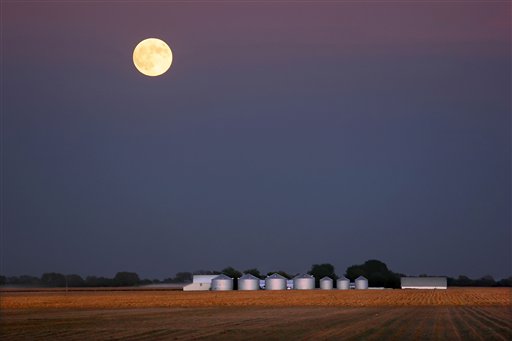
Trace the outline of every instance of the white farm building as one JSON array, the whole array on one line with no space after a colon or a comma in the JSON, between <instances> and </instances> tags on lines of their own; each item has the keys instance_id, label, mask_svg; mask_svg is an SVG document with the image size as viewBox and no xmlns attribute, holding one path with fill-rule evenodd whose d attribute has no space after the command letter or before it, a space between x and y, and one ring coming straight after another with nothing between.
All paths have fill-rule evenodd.
<instances>
[{"instance_id":1,"label":"white farm building","mask_svg":"<svg viewBox=\"0 0 512 341\"><path fill-rule=\"evenodd\" d=\"M447 277L401 277L401 288L404 289L447 289Z\"/></svg>"},{"instance_id":2,"label":"white farm building","mask_svg":"<svg viewBox=\"0 0 512 341\"><path fill-rule=\"evenodd\" d=\"M193 278L193 282L183 287L184 292L185 291L206 291L210 290L212 284L212 280L220 275L194 275Z\"/></svg>"}]
</instances>

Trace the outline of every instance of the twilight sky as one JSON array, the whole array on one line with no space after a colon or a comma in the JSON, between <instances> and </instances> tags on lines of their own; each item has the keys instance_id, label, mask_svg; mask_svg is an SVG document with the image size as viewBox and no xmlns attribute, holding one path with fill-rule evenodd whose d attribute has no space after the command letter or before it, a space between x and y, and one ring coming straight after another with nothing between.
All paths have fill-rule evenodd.
<instances>
[{"instance_id":1,"label":"twilight sky","mask_svg":"<svg viewBox=\"0 0 512 341\"><path fill-rule=\"evenodd\" d=\"M307 271L313 263L331 262L341 275L347 267L374 258L385 261L392 270L408 274L491 276L500 278L511 275L511 17L511 4L507 1L430 2L372 1L359 2L229 1L138 2L134 1L3 1L1 22L2 92L2 178L1 273L5 275L38 274L49 271L112 276L118 271L134 271L143 277L168 277L179 271L257 267L264 272L281 269L291 273ZM134 46L147 37L160 37L173 48L174 60L170 70L161 77L149 78L136 71L131 60Z\"/></svg>"}]
</instances>

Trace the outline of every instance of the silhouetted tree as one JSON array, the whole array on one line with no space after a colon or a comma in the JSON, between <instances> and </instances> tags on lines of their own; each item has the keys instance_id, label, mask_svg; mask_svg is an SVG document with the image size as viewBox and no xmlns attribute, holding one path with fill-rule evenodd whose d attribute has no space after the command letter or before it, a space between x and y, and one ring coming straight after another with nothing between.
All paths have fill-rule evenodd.
<instances>
[{"instance_id":1,"label":"silhouetted tree","mask_svg":"<svg viewBox=\"0 0 512 341\"><path fill-rule=\"evenodd\" d=\"M346 277L351 280L355 280L358 276L363 276L367 278L370 286L380 287L399 288L400 286L400 274L395 273L389 270L386 264L378 260L367 260L364 264L360 265L355 265L348 267L346 273Z\"/></svg>"},{"instance_id":2,"label":"silhouetted tree","mask_svg":"<svg viewBox=\"0 0 512 341\"><path fill-rule=\"evenodd\" d=\"M117 286L133 286L138 285L140 281L139 277L136 273L130 272L118 272L115 276L113 280L114 284Z\"/></svg>"},{"instance_id":3,"label":"silhouetted tree","mask_svg":"<svg viewBox=\"0 0 512 341\"><path fill-rule=\"evenodd\" d=\"M193 272L193 275L217 275L221 273L218 271L202 270L198 270Z\"/></svg>"},{"instance_id":4,"label":"silhouetted tree","mask_svg":"<svg viewBox=\"0 0 512 341\"><path fill-rule=\"evenodd\" d=\"M269 272L268 271L267 276L273 275L272 274L276 273L288 279L290 279L294 277L294 276L287 273L284 271L281 270L273 272Z\"/></svg>"},{"instance_id":5,"label":"silhouetted tree","mask_svg":"<svg viewBox=\"0 0 512 341\"><path fill-rule=\"evenodd\" d=\"M508 277L500 280L496 283L497 286L506 287L512 287L512 277Z\"/></svg>"},{"instance_id":6,"label":"silhouetted tree","mask_svg":"<svg viewBox=\"0 0 512 341\"><path fill-rule=\"evenodd\" d=\"M82 277L76 274L72 274L70 275L66 275L65 277L67 280L67 285L70 287L81 287L85 285L85 283Z\"/></svg>"},{"instance_id":7,"label":"silhouetted tree","mask_svg":"<svg viewBox=\"0 0 512 341\"><path fill-rule=\"evenodd\" d=\"M41 278L41 283L43 286L50 287L64 287L66 284L66 279L64 275L59 273L52 272L50 273L44 273Z\"/></svg>"},{"instance_id":8,"label":"silhouetted tree","mask_svg":"<svg viewBox=\"0 0 512 341\"><path fill-rule=\"evenodd\" d=\"M249 269L242 272L245 274L250 274L258 278L262 279L264 277L257 268L251 268L253 269Z\"/></svg>"},{"instance_id":9,"label":"silhouetted tree","mask_svg":"<svg viewBox=\"0 0 512 341\"><path fill-rule=\"evenodd\" d=\"M7 278L4 276L0 276L0 285L5 285L6 283Z\"/></svg>"},{"instance_id":10,"label":"silhouetted tree","mask_svg":"<svg viewBox=\"0 0 512 341\"><path fill-rule=\"evenodd\" d=\"M496 282L492 276L488 275L487 275L475 281L476 286L485 287L491 287L496 285Z\"/></svg>"},{"instance_id":11,"label":"silhouetted tree","mask_svg":"<svg viewBox=\"0 0 512 341\"><path fill-rule=\"evenodd\" d=\"M468 277L463 275L459 275L458 278L454 279L453 279L447 283L450 286L469 286L473 285L473 280L472 280Z\"/></svg>"},{"instance_id":12,"label":"silhouetted tree","mask_svg":"<svg viewBox=\"0 0 512 341\"><path fill-rule=\"evenodd\" d=\"M87 276L85 280L85 285L91 287L107 287L114 286L113 280L109 278L93 276Z\"/></svg>"},{"instance_id":13,"label":"silhouetted tree","mask_svg":"<svg viewBox=\"0 0 512 341\"><path fill-rule=\"evenodd\" d=\"M238 283L237 279L242 276L242 273L239 271L230 266L221 271L221 273L233 279L233 289L236 290L238 289Z\"/></svg>"},{"instance_id":14,"label":"silhouetted tree","mask_svg":"<svg viewBox=\"0 0 512 341\"><path fill-rule=\"evenodd\" d=\"M174 283L188 283L192 282L193 278L193 277L192 273L188 272L178 272L174 278Z\"/></svg>"},{"instance_id":15,"label":"silhouetted tree","mask_svg":"<svg viewBox=\"0 0 512 341\"><path fill-rule=\"evenodd\" d=\"M238 278L242 276L242 273L232 267L228 267L222 270L221 269L221 273L232 278L236 280Z\"/></svg>"},{"instance_id":16,"label":"silhouetted tree","mask_svg":"<svg viewBox=\"0 0 512 341\"><path fill-rule=\"evenodd\" d=\"M335 273L335 269L333 265L328 263L323 263L325 264L313 264L311 270L307 273L314 276L315 278L315 283L316 287L319 287L320 279L327 276L334 280L335 283L337 276Z\"/></svg>"},{"instance_id":17,"label":"silhouetted tree","mask_svg":"<svg viewBox=\"0 0 512 341\"><path fill-rule=\"evenodd\" d=\"M447 277L447 282L448 286L463 287L483 287L506 286L512 286L512 278L504 279L499 281L495 281L493 277L489 275L482 277L478 279L472 279L464 275L460 275L456 278Z\"/></svg>"},{"instance_id":18,"label":"silhouetted tree","mask_svg":"<svg viewBox=\"0 0 512 341\"><path fill-rule=\"evenodd\" d=\"M26 275L22 275L18 277L17 276L7 277L6 280L6 284L10 285L29 286L40 286L41 282L40 278L33 276Z\"/></svg>"}]
</instances>

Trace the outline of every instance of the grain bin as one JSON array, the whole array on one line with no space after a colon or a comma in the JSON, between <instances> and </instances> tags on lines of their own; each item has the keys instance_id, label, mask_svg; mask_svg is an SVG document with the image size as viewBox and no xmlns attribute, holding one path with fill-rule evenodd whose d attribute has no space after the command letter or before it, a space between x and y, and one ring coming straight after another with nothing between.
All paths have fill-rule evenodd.
<instances>
[{"instance_id":1,"label":"grain bin","mask_svg":"<svg viewBox=\"0 0 512 341\"><path fill-rule=\"evenodd\" d=\"M337 289L340 290L349 290L350 280L343 276L341 276L337 281Z\"/></svg>"},{"instance_id":2,"label":"grain bin","mask_svg":"<svg viewBox=\"0 0 512 341\"><path fill-rule=\"evenodd\" d=\"M368 289L368 281L365 277L361 276L359 276L355 281L355 289Z\"/></svg>"},{"instance_id":3,"label":"grain bin","mask_svg":"<svg viewBox=\"0 0 512 341\"><path fill-rule=\"evenodd\" d=\"M238 290L259 290L260 288L260 279L250 274L246 274L239 278L238 279Z\"/></svg>"},{"instance_id":4,"label":"grain bin","mask_svg":"<svg viewBox=\"0 0 512 341\"><path fill-rule=\"evenodd\" d=\"M276 273L266 277L265 282L265 290L286 290L287 286L287 282L286 278Z\"/></svg>"},{"instance_id":5,"label":"grain bin","mask_svg":"<svg viewBox=\"0 0 512 341\"><path fill-rule=\"evenodd\" d=\"M326 276L321 279L320 280L320 289L325 290L329 290L333 289L333 280L329 277Z\"/></svg>"},{"instance_id":6,"label":"grain bin","mask_svg":"<svg viewBox=\"0 0 512 341\"><path fill-rule=\"evenodd\" d=\"M315 288L315 278L311 275L307 274L303 274L297 276L293 278L293 289L298 290L310 290Z\"/></svg>"},{"instance_id":7,"label":"grain bin","mask_svg":"<svg viewBox=\"0 0 512 341\"><path fill-rule=\"evenodd\" d=\"M213 279L212 281L211 290L216 291L226 291L233 290L233 279L223 274L221 274Z\"/></svg>"}]
</instances>

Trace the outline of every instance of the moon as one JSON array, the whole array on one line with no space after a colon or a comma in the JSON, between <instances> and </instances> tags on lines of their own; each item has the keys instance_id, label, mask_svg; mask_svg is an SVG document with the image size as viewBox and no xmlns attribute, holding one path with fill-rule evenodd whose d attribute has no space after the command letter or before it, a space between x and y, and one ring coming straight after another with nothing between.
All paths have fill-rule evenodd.
<instances>
[{"instance_id":1,"label":"moon","mask_svg":"<svg viewBox=\"0 0 512 341\"><path fill-rule=\"evenodd\" d=\"M171 66L173 58L172 52L169 46L162 40L155 38L148 38L138 43L133 52L133 62L138 71L147 76L158 76L164 74Z\"/></svg>"}]
</instances>

